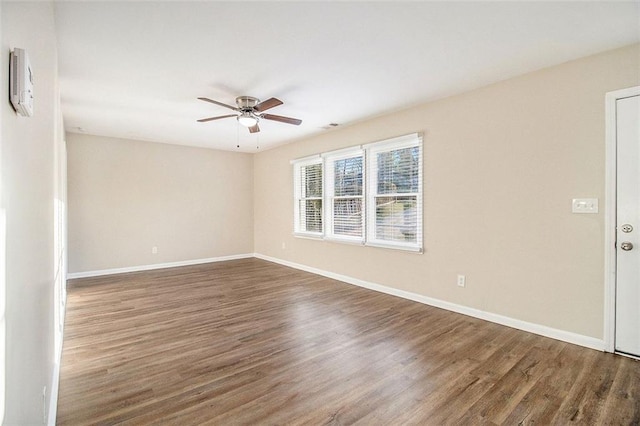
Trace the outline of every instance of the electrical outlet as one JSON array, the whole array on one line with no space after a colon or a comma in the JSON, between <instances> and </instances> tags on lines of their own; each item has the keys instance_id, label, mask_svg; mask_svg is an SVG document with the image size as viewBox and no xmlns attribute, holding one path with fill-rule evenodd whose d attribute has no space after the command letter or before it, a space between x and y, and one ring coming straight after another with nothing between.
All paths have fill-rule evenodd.
<instances>
[{"instance_id":1,"label":"electrical outlet","mask_svg":"<svg viewBox=\"0 0 640 426\"><path fill-rule=\"evenodd\" d=\"M282 242L282 249L286 249L286 245L285 242Z\"/></svg>"},{"instance_id":2,"label":"electrical outlet","mask_svg":"<svg viewBox=\"0 0 640 426\"><path fill-rule=\"evenodd\" d=\"M457 278L457 285L460 287L465 287L466 281L465 275L458 275Z\"/></svg>"},{"instance_id":3,"label":"electrical outlet","mask_svg":"<svg viewBox=\"0 0 640 426\"><path fill-rule=\"evenodd\" d=\"M158 248L155 246L153 246L151 250L152 255L153 254L157 254L158 252Z\"/></svg>"}]
</instances>

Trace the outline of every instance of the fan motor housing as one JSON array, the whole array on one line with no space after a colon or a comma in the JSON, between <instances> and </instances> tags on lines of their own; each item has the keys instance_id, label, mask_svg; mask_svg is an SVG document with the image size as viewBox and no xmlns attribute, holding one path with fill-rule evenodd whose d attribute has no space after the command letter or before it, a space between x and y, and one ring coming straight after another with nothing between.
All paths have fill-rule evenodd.
<instances>
[{"instance_id":1,"label":"fan motor housing","mask_svg":"<svg viewBox=\"0 0 640 426\"><path fill-rule=\"evenodd\" d=\"M236 103L239 109L244 110L250 110L254 108L259 102L259 99L255 98L256 97L244 96L240 96L236 98Z\"/></svg>"}]
</instances>

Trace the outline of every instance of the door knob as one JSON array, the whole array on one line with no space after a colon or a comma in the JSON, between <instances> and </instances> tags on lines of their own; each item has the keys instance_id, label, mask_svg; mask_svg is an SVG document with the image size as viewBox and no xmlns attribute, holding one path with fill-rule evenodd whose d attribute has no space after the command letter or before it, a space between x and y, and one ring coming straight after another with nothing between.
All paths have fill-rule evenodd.
<instances>
[{"instance_id":1,"label":"door knob","mask_svg":"<svg viewBox=\"0 0 640 426\"><path fill-rule=\"evenodd\" d=\"M622 242L620 246L621 249L625 251L629 251L633 249L633 244L630 242Z\"/></svg>"}]
</instances>

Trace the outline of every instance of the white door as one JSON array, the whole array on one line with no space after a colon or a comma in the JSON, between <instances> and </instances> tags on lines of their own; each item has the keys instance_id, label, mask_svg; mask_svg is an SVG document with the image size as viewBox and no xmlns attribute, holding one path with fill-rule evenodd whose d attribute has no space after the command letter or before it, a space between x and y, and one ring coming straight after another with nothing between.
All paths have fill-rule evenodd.
<instances>
[{"instance_id":1,"label":"white door","mask_svg":"<svg viewBox=\"0 0 640 426\"><path fill-rule=\"evenodd\" d=\"M617 190L616 245L615 350L640 357L640 96L636 95L616 100Z\"/></svg>"}]
</instances>

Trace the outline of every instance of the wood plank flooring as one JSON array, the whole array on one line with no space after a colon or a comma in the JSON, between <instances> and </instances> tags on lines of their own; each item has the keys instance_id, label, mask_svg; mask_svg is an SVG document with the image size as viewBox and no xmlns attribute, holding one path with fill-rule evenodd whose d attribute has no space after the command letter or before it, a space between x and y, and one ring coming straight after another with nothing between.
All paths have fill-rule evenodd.
<instances>
[{"instance_id":1,"label":"wood plank flooring","mask_svg":"<svg viewBox=\"0 0 640 426\"><path fill-rule=\"evenodd\" d=\"M59 393L57 425L115 424L204 425L268 424L279 425L359 424L364 425L415 424L437 425L444 424L593 424L640 425L640 361L591 350L361 288L256 259L234 261L70 281Z\"/></svg>"}]
</instances>

